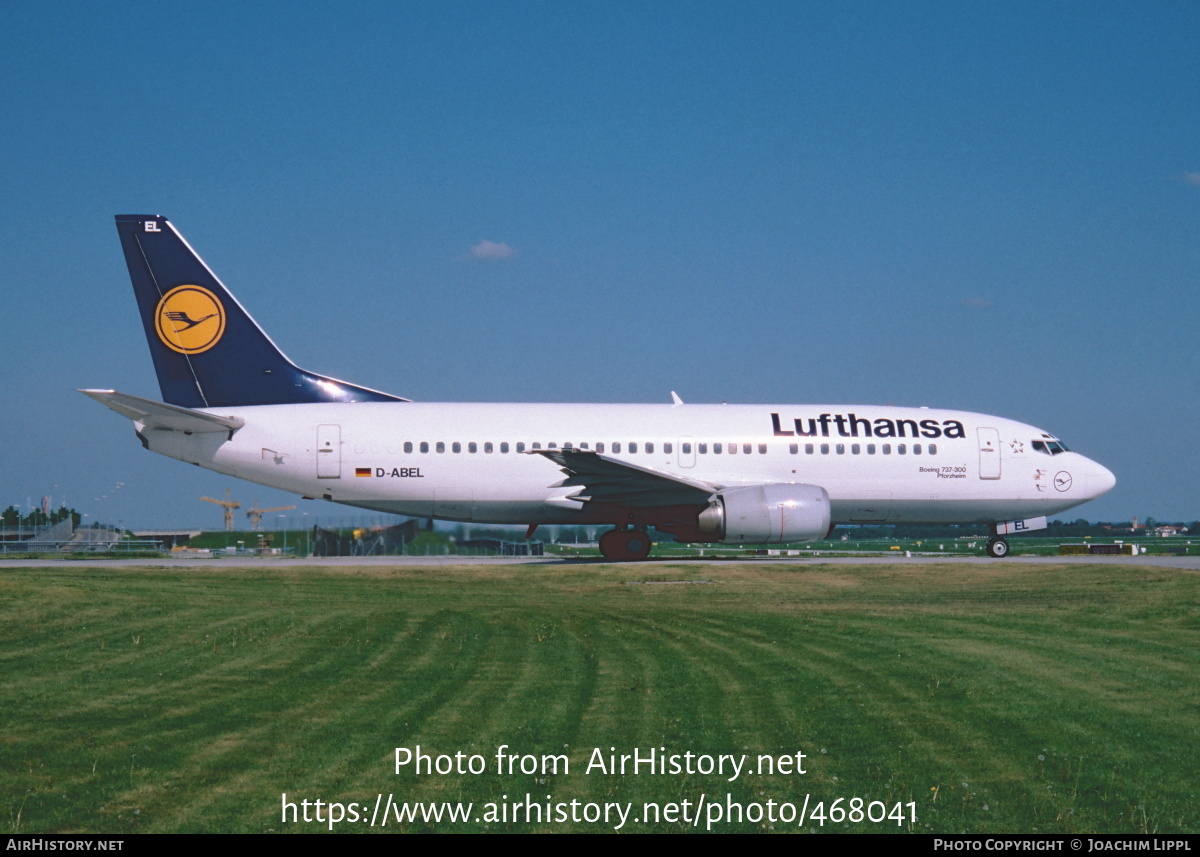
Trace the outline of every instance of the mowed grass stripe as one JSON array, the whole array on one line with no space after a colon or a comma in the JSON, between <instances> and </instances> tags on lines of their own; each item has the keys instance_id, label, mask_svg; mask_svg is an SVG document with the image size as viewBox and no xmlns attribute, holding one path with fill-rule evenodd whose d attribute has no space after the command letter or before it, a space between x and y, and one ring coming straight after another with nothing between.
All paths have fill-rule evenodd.
<instances>
[{"instance_id":1,"label":"mowed grass stripe","mask_svg":"<svg viewBox=\"0 0 1200 857\"><path fill-rule=\"evenodd\" d=\"M670 624L651 624L644 629L646 634L658 635L672 643L673 658L695 659L702 666L713 688L712 694L723 717L727 746L742 747L751 735L775 734L780 737L782 751L794 745L793 728L795 719L793 694L785 694L786 703L776 693L777 689L799 673L786 634L783 640L766 641L747 618L739 615L714 617L698 614L683 616L678 622Z\"/></svg>"},{"instance_id":2,"label":"mowed grass stripe","mask_svg":"<svg viewBox=\"0 0 1200 857\"><path fill-rule=\"evenodd\" d=\"M639 737L652 745L662 733L661 701L653 697L657 679L658 665L641 644L639 637L631 634L623 616L598 610L590 613L587 628L588 640L595 646L596 670L593 698L581 713L572 761L577 765L587 765L589 748L600 747L604 750L619 745L632 748L630 741Z\"/></svg>"},{"instance_id":3,"label":"mowed grass stripe","mask_svg":"<svg viewBox=\"0 0 1200 857\"><path fill-rule=\"evenodd\" d=\"M560 618L540 610L532 612L510 612L493 620L504 625L508 647L498 655L507 659L513 669L507 675L497 676L489 690L494 701L485 705L486 721L475 724L480 746L494 750L498 745L509 744L509 753L566 754L575 738L581 714L593 700L598 669L596 654L579 621L573 618Z\"/></svg>"}]
</instances>

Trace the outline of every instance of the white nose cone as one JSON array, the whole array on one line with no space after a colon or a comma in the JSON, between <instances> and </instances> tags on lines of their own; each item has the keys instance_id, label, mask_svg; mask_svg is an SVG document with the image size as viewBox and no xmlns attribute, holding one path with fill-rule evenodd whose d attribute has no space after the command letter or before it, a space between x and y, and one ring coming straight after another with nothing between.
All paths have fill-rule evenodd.
<instances>
[{"instance_id":1,"label":"white nose cone","mask_svg":"<svg viewBox=\"0 0 1200 857\"><path fill-rule=\"evenodd\" d=\"M1088 474L1088 487L1090 496L1094 498L1102 495L1115 488L1116 480L1115 475L1105 467L1095 462L1091 462Z\"/></svg>"}]
</instances>

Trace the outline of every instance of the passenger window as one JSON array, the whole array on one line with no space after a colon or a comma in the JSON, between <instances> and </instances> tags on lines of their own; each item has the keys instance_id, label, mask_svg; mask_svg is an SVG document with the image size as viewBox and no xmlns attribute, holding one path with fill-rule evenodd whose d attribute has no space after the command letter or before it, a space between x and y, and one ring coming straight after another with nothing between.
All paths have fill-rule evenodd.
<instances>
[{"instance_id":1,"label":"passenger window","mask_svg":"<svg viewBox=\"0 0 1200 857\"><path fill-rule=\"evenodd\" d=\"M517 442L516 447L516 452L521 453L525 452L526 446L524 442ZM504 449L504 445L502 445L502 451L507 451Z\"/></svg>"},{"instance_id":2,"label":"passenger window","mask_svg":"<svg viewBox=\"0 0 1200 857\"><path fill-rule=\"evenodd\" d=\"M829 444L824 443L820 445L821 454L828 455L830 450Z\"/></svg>"},{"instance_id":3,"label":"passenger window","mask_svg":"<svg viewBox=\"0 0 1200 857\"><path fill-rule=\"evenodd\" d=\"M752 445L748 443L743 444L742 452L745 454L751 454L752 449Z\"/></svg>"},{"instance_id":4,"label":"passenger window","mask_svg":"<svg viewBox=\"0 0 1200 857\"><path fill-rule=\"evenodd\" d=\"M405 453L413 453L413 442L405 442L403 447Z\"/></svg>"},{"instance_id":5,"label":"passenger window","mask_svg":"<svg viewBox=\"0 0 1200 857\"><path fill-rule=\"evenodd\" d=\"M722 445L719 441L713 444L713 454L722 454Z\"/></svg>"},{"instance_id":6,"label":"passenger window","mask_svg":"<svg viewBox=\"0 0 1200 857\"><path fill-rule=\"evenodd\" d=\"M573 445L569 442L565 442L567 443L564 443L564 449L573 449Z\"/></svg>"},{"instance_id":7,"label":"passenger window","mask_svg":"<svg viewBox=\"0 0 1200 857\"><path fill-rule=\"evenodd\" d=\"M686 442L681 445L683 455L690 455L692 452L692 445Z\"/></svg>"},{"instance_id":8,"label":"passenger window","mask_svg":"<svg viewBox=\"0 0 1200 857\"><path fill-rule=\"evenodd\" d=\"M793 443L789 445L789 453L794 455L798 454L799 444Z\"/></svg>"},{"instance_id":9,"label":"passenger window","mask_svg":"<svg viewBox=\"0 0 1200 857\"><path fill-rule=\"evenodd\" d=\"M808 442L805 446L805 454L810 455L814 454L814 445Z\"/></svg>"},{"instance_id":10,"label":"passenger window","mask_svg":"<svg viewBox=\"0 0 1200 857\"><path fill-rule=\"evenodd\" d=\"M845 454L845 445L839 442L836 446L836 454L841 455Z\"/></svg>"},{"instance_id":11,"label":"passenger window","mask_svg":"<svg viewBox=\"0 0 1200 857\"><path fill-rule=\"evenodd\" d=\"M555 442L550 442L547 446L548 449L557 449L557 443Z\"/></svg>"},{"instance_id":12,"label":"passenger window","mask_svg":"<svg viewBox=\"0 0 1200 857\"><path fill-rule=\"evenodd\" d=\"M866 448L868 455L874 455L876 452L876 448L874 444L868 444Z\"/></svg>"},{"instance_id":13,"label":"passenger window","mask_svg":"<svg viewBox=\"0 0 1200 857\"><path fill-rule=\"evenodd\" d=\"M612 446L612 450L614 454L621 454L621 442L613 442Z\"/></svg>"},{"instance_id":14,"label":"passenger window","mask_svg":"<svg viewBox=\"0 0 1200 857\"><path fill-rule=\"evenodd\" d=\"M645 453L650 454L654 452L654 442L647 442L645 445Z\"/></svg>"},{"instance_id":15,"label":"passenger window","mask_svg":"<svg viewBox=\"0 0 1200 857\"><path fill-rule=\"evenodd\" d=\"M429 453L429 442L420 442L420 453Z\"/></svg>"},{"instance_id":16,"label":"passenger window","mask_svg":"<svg viewBox=\"0 0 1200 857\"><path fill-rule=\"evenodd\" d=\"M928 454L933 455L937 455L937 448L936 444L928 444Z\"/></svg>"},{"instance_id":17,"label":"passenger window","mask_svg":"<svg viewBox=\"0 0 1200 857\"><path fill-rule=\"evenodd\" d=\"M698 450L700 454L708 454L708 447L707 443L698 443Z\"/></svg>"},{"instance_id":18,"label":"passenger window","mask_svg":"<svg viewBox=\"0 0 1200 857\"><path fill-rule=\"evenodd\" d=\"M663 449L665 454L673 454L673 444L669 442L664 442Z\"/></svg>"},{"instance_id":19,"label":"passenger window","mask_svg":"<svg viewBox=\"0 0 1200 857\"><path fill-rule=\"evenodd\" d=\"M445 442L437 442L435 448L437 453L444 453L446 449Z\"/></svg>"},{"instance_id":20,"label":"passenger window","mask_svg":"<svg viewBox=\"0 0 1200 857\"><path fill-rule=\"evenodd\" d=\"M851 444L851 451L853 455L859 455L861 448L859 444Z\"/></svg>"},{"instance_id":21,"label":"passenger window","mask_svg":"<svg viewBox=\"0 0 1200 857\"><path fill-rule=\"evenodd\" d=\"M913 444L913 454L918 455L922 454L922 448L920 444Z\"/></svg>"},{"instance_id":22,"label":"passenger window","mask_svg":"<svg viewBox=\"0 0 1200 857\"><path fill-rule=\"evenodd\" d=\"M637 447L638 446L637 442L629 442L629 453L636 454L638 450Z\"/></svg>"},{"instance_id":23,"label":"passenger window","mask_svg":"<svg viewBox=\"0 0 1200 857\"><path fill-rule=\"evenodd\" d=\"M461 453L462 449L461 448L461 443L457 442L452 442L452 449L453 453Z\"/></svg>"},{"instance_id":24,"label":"passenger window","mask_svg":"<svg viewBox=\"0 0 1200 857\"><path fill-rule=\"evenodd\" d=\"M898 444L897 447L897 454L902 455L906 454L906 444Z\"/></svg>"},{"instance_id":25,"label":"passenger window","mask_svg":"<svg viewBox=\"0 0 1200 857\"><path fill-rule=\"evenodd\" d=\"M882 453L885 455L891 455L891 448L890 444L882 444Z\"/></svg>"},{"instance_id":26,"label":"passenger window","mask_svg":"<svg viewBox=\"0 0 1200 857\"><path fill-rule=\"evenodd\" d=\"M478 446L476 442L469 442L468 447L468 452L473 454L478 452Z\"/></svg>"},{"instance_id":27,"label":"passenger window","mask_svg":"<svg viewBox=\"0 0 1200 857\"><path fill-rule=\"evenodd\" d=\"M737 444L733 443L729 443L728 448L729 454L736 454L738 450Z\"/></svg>"},{"instance_id":28,"label":"passenger window","mask_svg":"<svg viewBox=\"0 0 1200 857\"><path fill-rule=\"evenodd\" d=\"M596 442L596 451L601 454L605 452L605 446L604 442Z\"/></svg>"},{"instance_id":29,"label":"passenger window","mask_svg":"<svg viewBox=\"0 0 1200 857\"><path fill-rule=\"evenodd\" d=\"M759 454L767 454L767 444L758 444L758 450Z\"/></svg>"},{"instance_id":30,"label":"passenger window","mask_svg":"<svg viewBox=\"0 0 1200 857\"><path fill-rule=\"evenodd\" d=\"M589 444L585 442L580 444L580 448L584 450L586 450L589 448Z\"/></svg>"},{"instance_id":31,"label":"passenger window","mask_svg":"<svg viewBox=\"0 0 1200 857\"><path fill-rule=\"evenodd\" d=\"M541 446L540 442L533 442L531 448L534 450L540 450Z\"/></svg>"}]
</instances>

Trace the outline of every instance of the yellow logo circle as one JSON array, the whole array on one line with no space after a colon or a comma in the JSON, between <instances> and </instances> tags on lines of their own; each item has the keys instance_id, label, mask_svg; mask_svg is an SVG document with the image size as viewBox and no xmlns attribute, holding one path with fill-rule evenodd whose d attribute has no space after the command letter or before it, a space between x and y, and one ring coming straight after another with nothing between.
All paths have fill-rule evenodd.
<instances>
[{"instance_id":1,"label":"yellow logo circle","mask_svg":"<svg viewBox=\"0 0 1200 857\"><path fill-rule=\"evenodd\" d=\"M213 293L202 287L194 285L183 285L172 289L162 297L157 307L155 323L159 338L168 347L177 352L185 354L197 354L208 350L220 340L225 328L226 318L223 306Z\"/></svg>"}]
</instances>

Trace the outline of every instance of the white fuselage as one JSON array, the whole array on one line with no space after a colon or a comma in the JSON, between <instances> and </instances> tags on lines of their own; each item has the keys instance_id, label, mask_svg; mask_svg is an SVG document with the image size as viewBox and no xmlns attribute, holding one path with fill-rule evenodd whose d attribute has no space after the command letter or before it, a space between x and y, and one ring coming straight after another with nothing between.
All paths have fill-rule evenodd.
<instances>
[{"instance_id":1,"label":"white fuselage","mask_svg":"<svg viewBox=\"0 0 1200 857\"><path fill-rule=\"evenodd\" d=\"M836 405L767 405L450 404L405 402L277 405L211 409L206 413L237 417L246 425L231 435L148 430L142 434L151 450L229 475L307 496L401 515L504 524L584 523L598 520L585 503L567 498L577 489L560 485L565 475L553 461L528 452L536 448L583 448L666 475L724 488L777 482L821 485L829 494L833 523L900 522L984 523L1056 514L1106 492L1116 482L1109 470L1077 453L1059 450L1051 435L1029 425L989 415L918 408Z\"/></svg>"}]
</instances>

